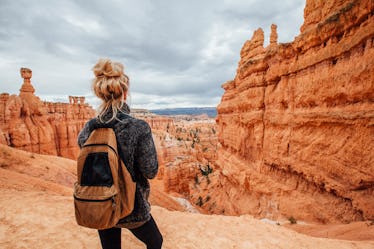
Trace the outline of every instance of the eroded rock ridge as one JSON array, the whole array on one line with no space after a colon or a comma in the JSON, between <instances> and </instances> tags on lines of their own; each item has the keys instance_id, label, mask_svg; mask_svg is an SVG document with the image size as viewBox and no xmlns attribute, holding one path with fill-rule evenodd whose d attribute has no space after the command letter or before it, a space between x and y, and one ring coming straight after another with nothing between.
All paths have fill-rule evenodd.
<instances>
[{"instance_id":1,"label":"eroded rock ridge","mask_svg":"<svg viewBox=\"0 0 374 249\"><path fill-rule=\"evenodd\" d=\"M85 97L69 96L69 103L55 103L42 101L34 94L35 90L31 83L32 71L27 68L21 68L20 72L24 81L18 96L5 93L0 94L0 143L4 144L27 151L42 154L56 155L73 159L78 155L79 149L77 143L77 137L79 132L87 120L94 116L95 112L85 101Z\"/></svg>"},{"instance_id":2,"label":"eroded rock ridge","mask_svg":"<svg viewBox=\"0 0 374 249\"><path fill-rule=\"evenodd\" d=\"M323 222L346 222L365 219L374 219L374 34L374 1L368 0L342 1L338 0L326 1L307 0L304 14L305 22L301 28L301 32L292 43L277 44L276 26L272 26L270 45L264 48L264 32L260 29L254 32L253 38L245 43L241 51L241 56L235 79L222 85L225 91L218 109L218 138L221 145L219 149L213 188L209 190L215 204L212 210L216 213L235 214L250 213L261 217L276 218L280 216Z\"/></svg>"}]
</instances>

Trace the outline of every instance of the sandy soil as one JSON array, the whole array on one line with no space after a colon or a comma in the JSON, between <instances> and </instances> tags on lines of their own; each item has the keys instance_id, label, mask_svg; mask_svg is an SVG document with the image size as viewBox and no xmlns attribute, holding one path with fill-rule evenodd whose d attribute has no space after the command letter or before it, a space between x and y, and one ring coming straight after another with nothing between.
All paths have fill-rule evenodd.
<instances>
[{"instance_id":1,"label":"sandy soil","mask_svg":"<svg viewBox=\"0 0 374 249\"><path fill-rule=\"evenodd\" d=\"M27 248L33 249L48 248L58 249L83 248L95 249L100 247L97 231L78 226L75 222L71 183L74 179L75 163L69 159L37 155L0 146L0 248L8 249ZM351 241L311 237L274 224L270 224L253 218L247 215L238 217L196 214L171 210L184 210L181 206L172 198L162 191L162 182L154 181L152 185L153 216L157 222L164 237L164 248L211 249L247 249L256 248L260 249L277 248L292 249L309 248L338 249L359 248L374 248L374 240L368 241ZM357 239L357 234L371 234L373 226L368 225L356 227L340 225L342 227L330 225L321 227L308 233L315 233L319 231L322 235L327 231L340 231L344 228L345 232L340 234L341 238ZM138 241L128 231L123 230L123 248L146 248ZM164 205L166 209L156 205Z\"/></svg>"},{"instance_id":2,"label":"sandy soil","mask_svg":"<svg viewBox=\"0 0 374 249\"><path fill-rule=\"evenodd\" d=\"M300 233L306 234L314 237L327 238L341 239L348 240L370 240L374 241L374 221L367 221L363 222L355 222L348 224L328 224L324 225L318 224L308 224L304 225L300 224L294 225L286 225L285 227L289 228Z\"/></svg>"},{"instance_id":3,"label":"sandy soil","mask_svg":"<svg viewBox=\"0 0 374 249\"><path fill-rule=\"evenodd\" d=\"M164 236L164 248L220 248L224 249L233 248L239 249L266 248L321 248L325 249L332 248L346 249L351 248L374 248L374 241L349 241L315 238L300 234L283 227L265 223L248 216L235 217L211 215L194 214L176 211L169 211L163 208L154 206L152 212ZM73 199L68 196L55 195L42 191L22 191L10 189L0 189L1 198L0 203L0 247L5 249L28 248L32 249L41 248L101 248L96 231L77 226L74 217ZM124 230L123 235L123 248L146 248L135 239L128 231Z\"/></svg>"}]
</instances>

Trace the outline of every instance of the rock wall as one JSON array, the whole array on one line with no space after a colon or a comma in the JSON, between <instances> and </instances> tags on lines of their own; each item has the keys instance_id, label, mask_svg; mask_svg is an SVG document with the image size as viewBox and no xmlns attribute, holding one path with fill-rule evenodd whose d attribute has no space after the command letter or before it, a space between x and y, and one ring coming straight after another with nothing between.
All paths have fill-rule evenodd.
<instances>
[{"instance_id":1,"label":"rock wall","mask_svg":"<svg viewBox=\"0 0 374 249\"><path fill-rule=\"evenodd\" d=\"M209 207L214 213L237 214L248 213L261 217L275 218L292 216L297 219L324 222L347 222L366 219L374 219L374 18L374 0L358 0L350 1L336 0L324 1L307 0L304 15L305 21L301 29L301 34L291 43L277 44L276 26L272 27L271 43L267 48L263 48L264 34L261 29L255 31L253 37L245 43L241 51L241 57L235 79L222 85L225 92L219 105L217 121L220 145L214 178L209 193L213 200L214 205Z\"/></svg>"},{"instance_id":2,"label":"rock wall","mask_svg":"<svg viewBox=\"0 0 374 249\"><path fill-rule=\"evenodd\" d=\"M21 74L24 79L24 82L20 90L19 96L15 95L10 95L6 93L0 94L0 143L4 144L27 151L44 154L56 155L73 159L76 159L79 151L77 144L77 136L84 124L89 118L93 117L95 112L88 104L84 103L84 97L77 97L69 96L70 103L54 103L41 101L34 93L35 91L30 81L32 74L31 69L21 68Z\"/></svg>"}]
</instances>

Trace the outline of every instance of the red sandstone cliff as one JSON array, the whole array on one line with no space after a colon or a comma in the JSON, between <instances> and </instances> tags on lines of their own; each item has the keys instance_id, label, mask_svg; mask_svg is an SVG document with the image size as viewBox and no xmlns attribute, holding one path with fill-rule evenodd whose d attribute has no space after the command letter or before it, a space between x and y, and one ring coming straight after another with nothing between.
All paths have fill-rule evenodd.
<instances>
[{"instance_id":1,"label":"red sandstone cliff","mask_svg":"<svg viewBox=\"0 0 374 249\"><path fill-rule=\"evenodd\" d=\"M37 153L55 155L75 159L79 151L77 144L77 136L86 121L94 115L94 111L88 104L84 103L84 97L69 97L70 103L53 103L41 101L34 93L35 91L30 81L32 74L31 69L22 68L21 72L24 82L20 90L20 96L4 93L0 95L0 143L24 150Z\"/></svg>"},{"instance_id":2,"label":"red sandstone cliff","mask_svg":"<svg viewBox=\"0 0 374 249\"><path fill-rule=\"evenodd\" d=\"M263 217L275 218L281 216L324 222L347 222L366 219L374 219L374 34L374 2L370 0L343 1L339 0L323 1L307 0L304 15L305 21L301 29L301 33L292 43L277 44L275 26L272 27L271 43L267 48L263 48L264 36L262 29L257 30L251 39L244 44L235 79L222 85L225 92L219 105L217 122L220 142L222 146L219 150L213 186L209 191L214 203L213 212L231 214L251 213Z\"/></svg>"}]
</instances>

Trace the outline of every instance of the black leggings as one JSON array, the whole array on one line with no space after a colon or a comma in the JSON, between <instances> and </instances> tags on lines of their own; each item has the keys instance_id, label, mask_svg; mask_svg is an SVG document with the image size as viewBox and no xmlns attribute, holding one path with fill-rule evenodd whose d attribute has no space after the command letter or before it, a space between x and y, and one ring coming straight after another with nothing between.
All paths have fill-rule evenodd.
<instances>
[{"instance_id":1,"label":"black leggings","mask_svg":"<svg viewBox=\"0 0 374 249\"><path fill-rule=\"evenodd\" d=\"M162 248L163 238L152 216L151 219L143 225L141 227L133 229L129 229L139 240L143 242L147 245L147 249L159 249ZM101 242L102 248L105 249L121 249L121 228L112 227L114 228L102 230L98 230Z\"/></svg>"}]
</instances>

